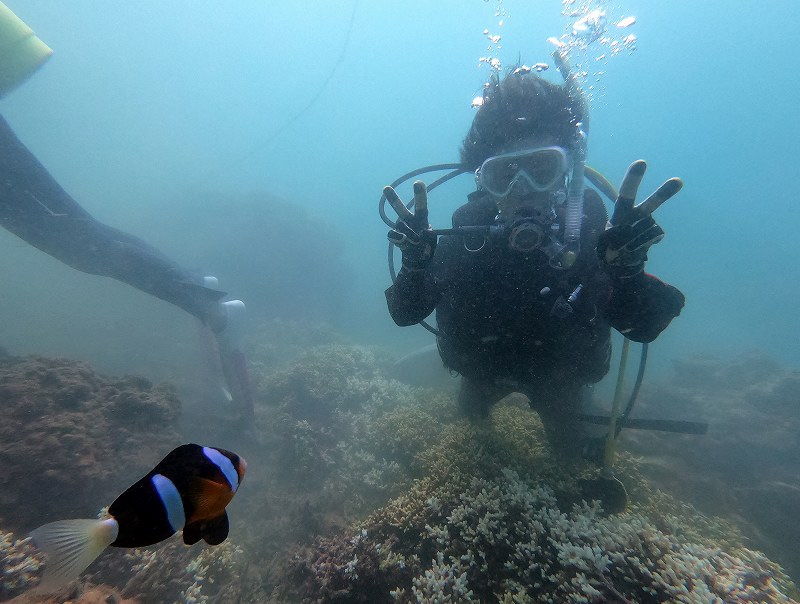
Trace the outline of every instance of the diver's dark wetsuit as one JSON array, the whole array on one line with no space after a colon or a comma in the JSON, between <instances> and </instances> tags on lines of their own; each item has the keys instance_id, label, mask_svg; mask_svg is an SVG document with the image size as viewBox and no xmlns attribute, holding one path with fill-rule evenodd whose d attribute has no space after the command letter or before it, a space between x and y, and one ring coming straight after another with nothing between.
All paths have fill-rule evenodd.
<instances>
[{"instance_id":1,"label":"diver's dark wetsuit","mask_svg":"<svg viewBox=\"0 0 800 604\"><path fill-rule=\"evenodd\" d=\"M202 286L202 278L187 271L141 240L97 221L76 202L55 180L16 136L5 120L0 115L0 225L35 247L82 272L111 277L175 305L213 326L218 312L218 300L225 294Z\"/></svg>"},{"instance_id":2,"label":"diver's dark wetsuit","mask_svg":"<svg viewBox=\"0 0 800 604\"><path fill-rule=\"evenodd\" d=\"M582 386L599 381L609 370L611 326L638 342L651 342L679 313L685 301L679 290L645 273L625 281L613 282L601 268L595 250L598 237L605 227L607 215L599 196L592 190L586 190L580 254L570 270L553 269L541 250L526 254L508 248L508 240L489 240L479 252L467 251L481 246L483 235L473 241L461 236L442 236L428 270L414 272L403 269L386 293L390 315L400 327L420 322L435 309L439 332L438 345L445 366L463 375L459 403L467 414L481 416L499 399L514 391L525 393L541 417L551 443L572 453L579 428L575 415L580 405ZM494 224L497 209L493 199L477 191L453 216L453 227ZM581 285L576 301L566 306L567 299Z\"/></svg>"}]
</instances>

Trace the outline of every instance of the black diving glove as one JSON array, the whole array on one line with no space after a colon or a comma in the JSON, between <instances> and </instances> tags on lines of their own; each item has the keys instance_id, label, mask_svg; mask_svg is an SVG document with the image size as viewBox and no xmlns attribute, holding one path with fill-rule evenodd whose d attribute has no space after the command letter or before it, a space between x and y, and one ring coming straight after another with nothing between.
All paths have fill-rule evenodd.
<instances>
[{"instance_id":1,"label":"black diving glove","mask_svg":"<svg viewBox=\"0 0 800 604\"><path fill-rule=\"evenodd\" d=\"M428 221L427 193L425 184L421 181L415 181L413 185L414 193L414 213L407 208L392 187L388 186L383 189L387 200L398 215L398 219L395 224L395 228L389 231L387 236L390 242L400 248L402 255L402 266L408 270L418 271L427 267L433 257L437 243L437 236L433 233Z\"/></svg>"},{"instance_id":2,"label":"black diving glove","mask_svg":"<svg viewBox=\"0 0 800 604\"><path fill-rule=\"evenodd\" d=\"M649 248L664 237L664 231L654 220L651 215L653 211L677 193L684 185L678 177L669 179L641 204L634 206L637 191L646 170L646 161L636 160L628 169L623 180L615 205L613 215L607 224L606 229L599 237L596 250L599 258L607 273L614 279L629 279L642 273Z\"/></svg>"}]
</instances>

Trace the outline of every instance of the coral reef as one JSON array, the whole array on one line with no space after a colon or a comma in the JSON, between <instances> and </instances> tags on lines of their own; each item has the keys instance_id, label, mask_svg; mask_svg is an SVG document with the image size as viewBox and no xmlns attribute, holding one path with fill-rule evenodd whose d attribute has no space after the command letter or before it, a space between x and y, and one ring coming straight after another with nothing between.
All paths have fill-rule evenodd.
<instances>
[{"instance_id":1,"label":"coral reef","mask_svg":"<svg viewBox=\"0 0 800 604\"><path fill-rule=\"evenodd\" d=\"M182 440L176 429L181 405L170 387L153 385L141 378L132 376L116 379L100 376L83 363L34 357L16 358L7 356L0 359L0 395L5 405L5 418L0 427L0 516L3 526L23 531L49 520L68 517L91 517L99 503L109 503L114 496L152 468L160 450L165 452ZM241 550L228 541L214 548L199 544L187 549L176 536L164 543L147 549L120 550L113 548L103 553L78 582L60 594L39 597L29 593L19 596L39 602L85 602L106 601L203 603L244 601L232 593L254 588L239 576L245 566ZM15 540L12 535L0 532L0 598L15 596L38 582L43 561L28 540Z\"/></svg>"},{"instance_id":2,"label":"coral reef","mask_svg":"<svg viewBox=\"0 0 800 604\"><path fill-rule=\"evenodd\" d=\"M451 424L427 450L415 456L424 476L413 482L409 489L349 531L320 540L314 546L299 549L288 563L281 598L285 601L332 602L489 602L791 602L792 582L762 554L743 548L732 533L723 548L725 525L712 522L648 488L630 457L621 459L621 471L637 503L624 515L606 517L597 503L588 504L581 499L582 480L592 475L593 469L579 464L568 466L553 457L544 441L540 422L515 399L498 406L484 425Z\"/></svg>"},{"instance_id":3,"label":"coral reef","mask_svg":"<svg viewBox=\"0 0 800 604\"><path fill-rule=\"evenodd\" d=\"M274 318L258 322L250 321L251 327L246 335L249 361L253 378L264 379L279 370L283 370L299 357L314 347L342 343L343 336L337 333L330 324L322 322L302 321L278 318ZM269 384L257 382L263 388L268 388Z\"/></svg>"},{"instance_id":4,"label":"coral reef","mask_svg":"<svg viewBox=\"0 0 800 604\"><path fill-rule=\"evenodd\" d=\"M313 347L302 354L290 367L272 373L266 382L263 395L269 404L276 404L297 419L326 419L335 411L358 410L370 402L370 398L376 400L384 394L386 389L385 369L389 363L389 358L379 358L380 352L373 348L340 344Z\"/></svg>"},{"instance_id":5,"label":"coral reef","mask_svg":"<svg viewBox=\"0 0 800 604\"><path fill-rule=\"evenodd\" d=\"M452 419L456 408L450 396L405 385L385 376L392 359L382 350L352 345L337 344L312 347L278 370L254 376L259 386L258 399L267 403L257 406L253 442L245 443L241 451L248 459L259 459L248 468L247 488L259 492L258 498L237 497L241 511L234 516L252 520L241 544L247 556L257 560L267 583L273 584L283 562L285 549L294 543L308 543L317 536L341 531L355 519L362 518L408 486L418 468L413 460L437 438L445 418Z\"/></svg>"},{"instance_id":6,"label":"coral reef","mask_svg":"<svg viewBox=\"0 0 800 604\"><path fill-rule=\"evenodd\" d=\"M18 539L11 533L0 531L0 601L18 595L37 583L41 574L43 556L36 551L29 538Z\"/></svg>"},{"instance_id":7,"label":"coral reef","mask_svg":"<svg viewBox=\"0 0 800 604\"><path fill-rule=\"evenodd\" d=\"M158 602L182 604L206 604L210 602L232 602L247 601L238 597L245 588L251 588L243 576L246 566L242 550L229 539L217 546L210 547L202 543L187 547L176 537L154 547L109 552L91 568L93 572L86 577L92 584L103 583L117 586L122 596L144 602Z\"/></svg>"},{"instance_id":8,"label":"coral reef","mask_svg":"<svg viewBox=\"0 0 800 604\"><path fill-rule=\"evenodd\" d=\"M7 602L7 604L145 604L135 599L124 598L116 589L106 585L88 585L77 585L67 592L54 594L47 594L27 593Z\"/></svg>"},{"instance_id":9,"label":"coral reef","mask_svg":"<svg viewBox=\"0 0 800 604\"><path fill-rule=\"evenodd\" d=\"M113 602L130 604L156 602L183 604L235 603L264 600L256 582L246 577L247 562L241 549L229 540L218 546L212 547L202 544L187 547L176 537L162 544L148 548L122 550L112 549L102 555L78 581L55 593L42 595L31 589L37 585L46 561L27 540L15 540L12 534L0 533L0 601L16 596L12 601L16 604L25 602L47 604L69 601L75 603Z\"/></svg>"},{"instance_id":10,"label":"coral reef","mask_svg":"<svg viewBox=\"0 0 800 604\"><path fill-rule=\"evenodd\" d=\"M761 554L742 549L733 554L722 552L716 545L687 543L661 530L641 514L604 517L598 505L583 503L565 512L560 509L553 491L545 486L532 487L519 479L515 472L507 470L494 479L473 478L457 499L429 501L431 509L424 532L417 537L421 546L417 551L433 553L430 567L417 562L424 557L394 544L386 559L408 561L418 569L412 581L410 601L466 601L611 602L615 601L658 602L673 601L744 602L757 595L761 601L777 602L788 601L786 578Z\"/></svg>"},{"instance_id":11,"label":"coral reef","mask_svg":"<svg viewBox=\"0 0 800 604\"><path fill-rule=\"evenodd\" d=\"M67 517L85 517L129 485L130 479L148 471L153 465L153 451L166 450L179 439L176 429L181 404L168 386L154 386L145 379L131 376L115 379L99 376L85 363L36 357L3 357L0 361L0 398L3 402L3 420L0 424L0 526L19 531L28 530L47 521Z\"/></svg>"},{"instance_id":12,"label":"coral reef","mask_svg":"<svg viewBox=\"0 0 800 604\"><path fill-rule=\"evenodd\" d=\"M796 546L800 539L800 525L795 521L800 507L800 415L800 371L788 369L764 354L750 353L729 360L707 357L689 357L675 362L674 370L677 377L643 388L636 416L673 414L677 418L707 420L710 426L708 434L702 437L627 431L623 433L623 442L633 452L642 457L647 474L661 487L711 513L735 518L755 546L780 562L796 580L800 575L800 552Z\"/></svg>"},{"instance_id":13,"label":"coral reef","mask_svg":"<svg viewBox=\"0 0 800 604\"><path fill-rule=\"evenodd\" d=\"M355 494L361 498L385 500L388 492L401 489L407 478L406 465L437 435L439 428L433 414L452 412L452 402L449 398L387 378L385 373L390 361L382 352L374 349L337 344L312 348L289 366L263 378L261 395L270 405L261 411L258 421L259 433L271 438L280 479L304 487L312 487L334 503Z\"/></svg>"},{"instance_id":14,"label":"coral reef","mask_svg":"<svg viewBox=\"0 0 800 604\"><path fill-rule=\"evenodd\" d=\"M177 537L148 549L106 551L68 594L52 600L182 603L306 602L793 602L794 586L779 566L749 545L731 522L707 516L652 487L642 474L653 469L652 449L674 450L675 460L689 459L674 435L651 449L643 462L623 452L615 467L633 500L626 514L607 517L597 503L585 503L585 480L597 477L597 469L585 463L558 459L547 444L541 423L521 395L512 395L493 408L488 419L470 422L458 416L452 393L408 386L388 377L391 356L381 349L327 343L304 350L271 345L258 350L263 362L253 364L258 403L252 429L240 435L234 448L250 461L246 487L233 503L230 540L218 547L184 546ZM153 465L152 449L171 447L179 405L171 393L134 377L110 381L73 362L4 358L0 360L0 395L9 400L8 421L1 428L0 458L15 476L0 495L0 519L9 529L65 516L65 502L84 516ZM736 416L722 419L732 432L739 421L753 422L748 434L733 442L730 434L710 434L714 446L745 447L730 454L740 463L757 461L766 480L797 484L788 469L764 468L778 456L788 456L798 444L786 440L796 418L790 401L798 376L766 363L749 363L735 389L732 384L744 371L708 361L691 366L679 387L644 388L643 411L662 395L673 397L679 415L689 407L719 414L722 394L735 399ZM8 534L0 546L17 553L4 558L17 577L8 598L36 580L40 562L25 543ZM34 511L19 510L23 490L38 487ZM766 432L770 416L785 418L777 437ZM60 478L60 491L51 489L42 502L38 493ZM327 341L333 334L313 332L307 342ZM757 466L745 468L744 474L758 479ZM266 328L292 331L289 323ZM625 431L625 440L635 444L634 433ZM709 463L722 453L710 448Z\"/></svg>"}]
</instances>

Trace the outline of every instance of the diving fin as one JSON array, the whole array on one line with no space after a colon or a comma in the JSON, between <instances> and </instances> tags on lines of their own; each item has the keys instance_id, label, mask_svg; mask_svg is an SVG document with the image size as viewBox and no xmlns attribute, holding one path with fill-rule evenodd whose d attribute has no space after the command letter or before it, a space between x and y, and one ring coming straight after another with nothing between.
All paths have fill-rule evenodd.
<instances>
[{"instance_id":1,"label":"diving fin","mask_svg":"<svg viewBox=\"0 0 800 604\"><path fill-rule=\"evenodd\" d=\"M628 501L628 495L624 485L613 473L609 474L601 472L599 477L595 479L582 481L581 490L584 497L587 501L595 500L599 501L605 513L609 515L615 515L624 512L627 507Z\"/></svg>"}]
</instances>

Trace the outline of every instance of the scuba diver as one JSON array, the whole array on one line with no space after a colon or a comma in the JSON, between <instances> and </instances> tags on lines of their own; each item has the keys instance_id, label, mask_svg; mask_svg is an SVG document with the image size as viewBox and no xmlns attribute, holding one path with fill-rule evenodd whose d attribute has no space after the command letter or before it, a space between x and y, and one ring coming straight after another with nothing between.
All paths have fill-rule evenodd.
<instances>
[{"instance_id":1,"label":"scuba diver","mask_svg":"<svg viewBox=\"0 0 800 604\"><path fill-rule=\"evenodd\" d=\"M461 375L458 404L462 412L472 418L486 417L492 405L512 392L524 393L542 420L550 444L565 457L585 457L599 463L606 437L592 437L579 420L587 388L609 372L612 327L631 340L646 343L655 339L683 309L684 297L680 291L643 271L649 248L665 236L650 214L682 188L680 179L670 179L640 205L633 204L646 168L645 161L635 161L626 172L610 220L598 192L584 186L588 115L586 100L565 58L556 51L555 59L566 84L556 85L523 68L490 81L460 151L460 172L474 172L477 188L453 214L452 229L434 231L428 223L427 192L423 181L413 183L414 199L406 207L392 186L384 188L384 196L399 216L387 237L402 252L402 268L385 293L391 317L399 327L418 324L436 310L438 351L445 367Z\"/></svg>"},{"instance_id":2,"label":"scuba diver","mask_svg":"<svg viewBox=\"0 0 800 604\"><path fill-rule=\"evenodd\" d=\"M253 415L253 402L240 333L245 311L244 304L239 300L222 301L225 293L216 289L216 278L194 274L180 266L143 241L96 220L63 189L15 134L4 118L0 115L0 225L41 251L82 272L110 277L177 306L200 320L213 334L222 372L227 386L222 388L221 396L234 403L243 420ZM0 99L29 78L53 53L16 15L0 2Z\"/></svg>"}]
</instances>

